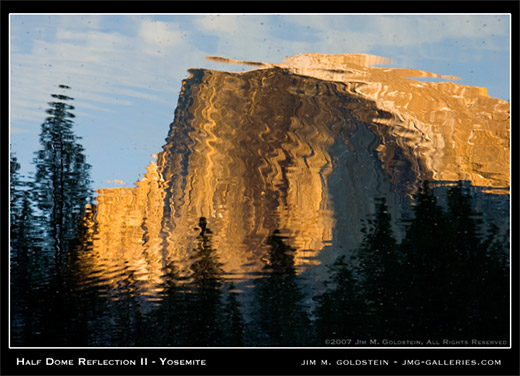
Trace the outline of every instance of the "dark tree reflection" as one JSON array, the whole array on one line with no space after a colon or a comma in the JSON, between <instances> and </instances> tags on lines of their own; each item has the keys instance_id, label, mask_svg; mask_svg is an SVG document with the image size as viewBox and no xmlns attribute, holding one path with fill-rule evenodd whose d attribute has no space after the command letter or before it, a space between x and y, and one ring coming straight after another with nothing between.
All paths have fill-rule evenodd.
<instances>
[{"instance_id":1,"label":"dark tree reflection","mask_svg":"<svg viewBox=\"0 0 520 376\"><path fill-rule=\"evenodd\" d=\"M356 337L366 340L372 339L421 340L426 345L428 340L441 341L447 338L471 345L470 338L476 338L508 341L509 333L509 280L508 241L500 236L497 226L491 225L486 235L482 234L482 214L474 210L471 188L462 182L448 189L446 209L441 206L429 183L425 182L417 192L412 210L415 217L405 222L405 237L399 245L391 232L391 219L385 200L376 200L376 213L365 228L363 242L355 252L356 262L346 263L342 257L332 266L328 290L317 298L318 304L315 323L318 339Z\"/></svg>"},{"instance_id":2,"label":"dark tree reflection","mask_svg":"<svg viewBox=\"0 0 520 376\"><path fill-rule=\"evenodd\" d=\"M15 155L10 151L10 222L11 226L16 223L17 217L20 213L20 203L23 196L20 189L21 185L19 171L21 167ZM16 236L16 232L11 233L11 237Z\"/></svg>"},{"instance_id":3,"label":"dark tree reflection","mask_svg":"<svg viewBox=\"0 0 520 376\"><path fill-rule=\"evenodd\" d=\"M14 344L21 340L32 342L41 330L38 324L42 309L35 303L42 298L38 296L42 291L42 281L46 275L46 260L42 256L42 249L37 245L40 232L34 210L31 204L30 197L27 192L30 188L30 183L23 181L19 173L20 166L15 156L11 154L10 173L10 260L11 268L10 281L11 293L12 337Z\"/></svg>"},{"instance_id":4,"label":"dark tree reflection","mask_svg":"<svg viewBox=\"0 0 520 376\"><path fill-rule=\"evenodd\" d=\"M215 346L221 342L222 332L219 323L222 310L221 304L222 292L222 265L219 261L218 255L212 245L212 232L207 226L207 221L205 217L199 218L199 226L200 232L197 238L197 246L193 251L191 258L192 260L190 282L188 285L188 294L185 295L186 303L186 309L188 313L185 317L185 324L189 331L187 337L188 343L192 346Z\"/></svg>"},{"instance_id":5,"label":"dark tree reflection","mask_svg":"<svg viewBox=\"0 0 520 376\"><path fill-rule=\"evenodd\" d=\"M63 142L61 154L41 153L40 165L36 183L26 182L18 175L19 165L15 157L11 155L11 284L12 344L16 346L167 346L177 347L306 346L327 346L330 339L360 339L371 345L370 340L432 340L507 340L509 332L509 289L508 234L503 234L495 224L485 226L482 214L474 208L475 188L463 182L440 191L426 182L417 190L411 207L392 211L385 199L374 199L374 214L365 220L362 232L363 240L350 256L340 255L329 268L325 291L316 296L307 295L301 287L310 282L296 272L295 250L277 229L265 243L264 267L249 288L236 289L233 281L225 278L218 254L213 242L214 234L205 217L199 217L195 244L189 255L190 266L187 273L181 273L174 260L163 258L162 283L152 304L142 293L138 271L126 262L122 262L116 282L117 288L103 277L85 276L85 264L96 234L96 205L87 205L87 185L72 190L73 182L87 181L88 165L81 166L85 157L64 156L75 147ZM54 164L58 154L74 164L64 161L62 173ZM391 212L412 214L410 219L402 221L391 216ZM71 210L75 193L84 207ZM402 224L402 238L399 242L392 230ZM60 175L56 189L52 189L54 173ZM58 106L53 104L52 116L59 116ZM60 121L53 119L45 128L51 135L51 123ZM52 197L52 203L43 204L43 197ZM52 172L47 179L43 171Z\"/></svg>"},{"instance_id":6,"label":"dark tree reflection","mask_svg":"<svg viewBox=\"0 0 520 376\"><path fill-rule=\"evenodd\" d=\"M45 248L54 250L55 263L59 264L63 263L67 252L71 250L71 244L77 236L77 227L85 212L85 208L90 196L89 185L89 172L90 166L86 161L82 145L78 142L80 138L74 134L73 129L75 115L71 112L75 108L68 103L74 98L61 94L52 94L51 96L57 101L49 102L50 107L46 112L50 115L41 126L40 141L42 149L37 152L35 160L36 172L33 192L36 204L42 213L41 217L45 231ZM65 85L59 85L63 89L70 89Z\"/></svg>"},{"instance_id":7,"label":"dark tree reflection","mask_svg":"<svg viewBox=\"0 0 520 376\"><path fill-rule=\"evenodd\" d=\"M432 338L445 335L449 325L453 324L451 315L453 307L453 289L458 287L453 282L452 270L460 268L460 260L457 252L449 247L447 236L450 230L450 225L442 208L439 204L427 181L419 190L415 198L415 207L413 205L414 219L407 224L406 235L401 246L405 259L405 263L402 271L405 278L404 290L406 294L404 303L410 324L411 336L418 340L417 335L427 338Z\"/></svg>"},{"instance_id":8,"label":"dark tree reflection","mask_svg":"<svg viewBox=\"0 0 520 376\"><path fill-rule=\"evenodd\" d=\"M403 292L401 269L400 264L402 260L398 251L398 246L391 227L391 219L385 199L376 199L376 207L374 219L368 219L367 224L363 230L365 236L357 254L357 267L367 306L365 327L365 334L370 337L377 336L385 338L390 338L401 335L402 329L399 324L402 318Z\"/></svg>"},{"instance_id":9,"label":"dark tree reflection","mask_svg":"<svg viewBox=\"0 0 520 376\"><path fill-rule=\"evenodd\" d=\"M317 307L315 311L315 345L320 346L324 346L328 344L330 340L341 339L364 338L367 332L367 321L365 315L367 311L367 304L363 296L363 291L358 278L354 276L352 265L344 256L340 256L333 265L329 267L330 276L327 285L328 289L322 294L316 297Z\"/></svg>"},{"instance_id":10,"label":"dark tree reflection","mask_svg":"<svg viewBox=\"0 0 520 376\"><path fill-rule=\"evenodd\" d=\"M268 250L265 260L266 264L263 269L262 277L255 281L256 310L255 315L255 328L258 332L257 337L258 345L269 346L291 346L304 345L308 340L310 322L303 303L304 295L300 288L295 266L294 257L295 249L285 244L285 237L281 236L279 231L275 229L274 234L267 239Z\"/></svg>"},{"instance_id":11,"label":"dark tree reflection","mask_svg":"<svg viewBox=\"0 0 520 376\"><path fill-rule=\"evenodd\" d=\"M159 307L155 313L155 318L160 327L159 331L156 329L152 331L156 333L155 339L157 343L166 346L176 346L181 345L186 341L184 340L185 332L183 322L184 318L183 311L183 286L180 284L181 278L177 269L174 263L171 261L164 266L163 284L162 289L161 300Z\"/></svg>"},{"instance_id":12,"label":"dark tree reflection","mask_svg":"<svg viewBox=\"0 0 520 376\"><path fill-rule=\"evenodd\" d=\"M240 303L238 299L239 292L235 291L235 287L233 283L230 283L228 287L227 298L225 302L223 314L223 331L224 335L223 340L223 345L231 347L241 347L246 343L248 335L247 325L243 317Z\"/></svg>"},{"instance_id":13,"label":"dark tree reflection","mask_svg":"<svg viewBox=\"0 0 520 376\"><path fill-rule=\"evenodd\" d=\"M73 132L73 106L67 103L74 98L61 94L51 94L55 101L49 103L50 108L46 111L49 115L41 126L40 141L42 149L36 153L35 163L36 171L34 181L19 184L20 180L16 174L19 167L15 158L11 158L11 297L14 333L12 339L14 345L64 345L77 342L78 338L85 338L85 332L75 319L79 313L75 303L75 279L72 273L71 262L80 237L80 224L85 214L86 205L90 198L89 181L89 166L86 162L83 148L78 142L79 138ZM70 89L65 85L60 85L60 89Z\"/></svg>"}]
</instances>

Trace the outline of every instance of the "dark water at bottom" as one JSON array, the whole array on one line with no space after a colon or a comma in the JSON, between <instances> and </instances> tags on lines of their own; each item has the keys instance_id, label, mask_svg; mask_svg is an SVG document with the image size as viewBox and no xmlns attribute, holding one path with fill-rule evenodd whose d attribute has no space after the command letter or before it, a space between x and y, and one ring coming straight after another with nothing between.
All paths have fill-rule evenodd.
<instances>
[{"instance_id":1,"label":"dark water at bottom","mask_svg":"<svg viewBox=\"0 0 520 376\"><path fill-rule=\"evenodd\" d=\"M390 346L414 341L419 346L428 346L428 341L449 339L459 345L471 345L470 339L494 339L507 346L509 338L509 234L490 223L475 207L485 194L463 183L444 188L433 188L425 185L417 191L409 207L402 207L402 218L393 218L385 199L374 199L374 212L364 220L359 246L338 257L321 271L322 280L317 282L312 269L320 265L298 265L290 239L277 229L268 235L262 248L262 266L254 273L236 276L225 272L214 240L218 235L206 217L194 218L196 236L184 271L173 262L163 265L153 287L127 261L121 260L117 267L106 265L105 273L92 265L93 239L87 227L64 261L58 262L49 249L33 247L12 250L11 277L11 346L139 346L218 347L235 346L326 346L337 340L347 347L352 339L366 341L367 345ZM396 220L402 229L398 237L392 226ZM502 207L507 208L507 199L502 195Z\"/></svg>"}]
</instances>

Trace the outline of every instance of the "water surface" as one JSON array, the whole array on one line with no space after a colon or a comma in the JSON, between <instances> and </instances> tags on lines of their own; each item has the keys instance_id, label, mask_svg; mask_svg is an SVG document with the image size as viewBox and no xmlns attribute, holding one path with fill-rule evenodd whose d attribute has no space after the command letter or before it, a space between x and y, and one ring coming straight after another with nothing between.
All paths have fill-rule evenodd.
<instances>
[{"instance_id":1,"label":"water surface","mask_svg":"<svg viewBox=\"0 0 520 376\"><path fill-rule=\"evenodd\" d=\"M455 338L462 344L471 335L508 341L509 163L509 103L486 95L485 89L448 82L417 82L407 77L443 77L420 70L373 68L386 60L370 55L330 55L304 54L288 59L282 64L254 63L255 69L241 73L191 68L182 88L164 146L135 187L98 189L95 203L88 205L75 244L62 262L53 267L53 255L47 248L32 251L31 263L49 265L43 281L27 280L13 282L13 345L25 346L327 346L326 338L414 339L426 347L428 338ZM31 285L51 295L50 300L33 307ZM14 248L13 276L19 276L27 262ZM29 324L28 311L35 320Z\"/></svg>"}]
</instances>

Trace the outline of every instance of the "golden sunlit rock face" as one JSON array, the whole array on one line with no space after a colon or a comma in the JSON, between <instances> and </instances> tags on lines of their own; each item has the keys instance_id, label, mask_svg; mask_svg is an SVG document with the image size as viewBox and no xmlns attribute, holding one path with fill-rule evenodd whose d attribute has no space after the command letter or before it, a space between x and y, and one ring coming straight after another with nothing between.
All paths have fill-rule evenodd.
<instances>
[{"instance_id":1,"label":"golden sunlit rock face","mask_svg":"<svg viewBox=\"0 0 520 376\"><path fill-rule=\"evenodd\" d=\"M372 101L378 109L392 115L391 117L380 117L378 111L357 113L358 119L378 128L377 132L394 140L410 162L417 163L419 178L424 179L444 181L469 180L473 185L493 188L508 188L510 175L509 147L510 133L510 102L488 96L485 88L459 85L451 82L416 82L412 78L434 78L457 79L457 77L445 76L419 70L409 69L375 68L370 65L390 64L391 60L376 56L360 54L331 55L315 54L302 54L287 59L281 65L265 64L266 67L279 67L296 74L345 84L345 91L356 97ZM394 151L388 149L388 143L382 142L378 150L382 162L387 163ZM388 168L387 173L393 174L392 168ZM232 59L229 63L238 63Z\"/></svg>"},{"instance_id":2,"label":"golden sunlit rock face","mask_svg":"<svg viewBox=\"0 0 520 376\"><path fill-rule=\"evenodd\" d=\"M329 262L340 253L357 245L361 239L361 222L373 209L373 197L385 197L394 211L407 199L419 180L448 181L465 180L496 193L509 193L509 103L486 95L486 89L459 85L449 82L418 82L409 77L444 77L430 73L409 69L374 68L372 64L388 64L389 60L369 55L329 55L305 54L286 59L283 64L249 63L259 67L243 74L194 69L183 83L177 109L164 147L135 188L98 189L93 250L86 265L96 270L108 270L106 279L114 278L114 286L122 270L130 270L144 292L153 293L161 283L165 267L173 261L182 273L188 274L190 253L196 245L198 219L205 216L213 234L212 243L228 276L244 278L261 269L266 239L275 230L280 230L296 250L296 261L301 269Z\"/></svg>"}]
</instances>

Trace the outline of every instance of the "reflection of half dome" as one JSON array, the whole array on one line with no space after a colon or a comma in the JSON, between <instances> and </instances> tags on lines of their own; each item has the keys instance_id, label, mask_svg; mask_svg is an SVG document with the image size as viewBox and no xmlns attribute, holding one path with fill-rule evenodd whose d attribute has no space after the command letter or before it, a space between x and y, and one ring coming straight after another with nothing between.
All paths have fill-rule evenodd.
<instances>
[{"instance_id":1,"label":"reflection of half dome","mask_svg":"<svg viewBox=\"0 0 520 376\"><path fill-rule=\"evenodd\" d=\"M390 208L397 208L414 188L416 182L423 179L443 181L469 180L474 185L496 189L509 187L509 103L486 96L480 89L449 83L428 83L409 80L422 71L368 67L375 64L387 64L388 60L368 55L328 55L306 54L286 59L283 65L254 63L261 68L242 73L233 73L194 69L184 82L173 122L164 147L136 187L99 190L96 219L97 233L88 266L116 284L123 270L132 269L142 291L152 294L160 286L165 266L174 261L181 271L189 270L189 257L198 233L195 229L200 217L205 217L213 234L213 242L226 273L246 278L261 270L265 240L278 228L296 252L295 259L299 267L327 263L332 258L357 246L361 238L361 222L371 213L373 197L386 196ZM429 78L438 76L424 71Z\"/></svg>"}]
</instances>

